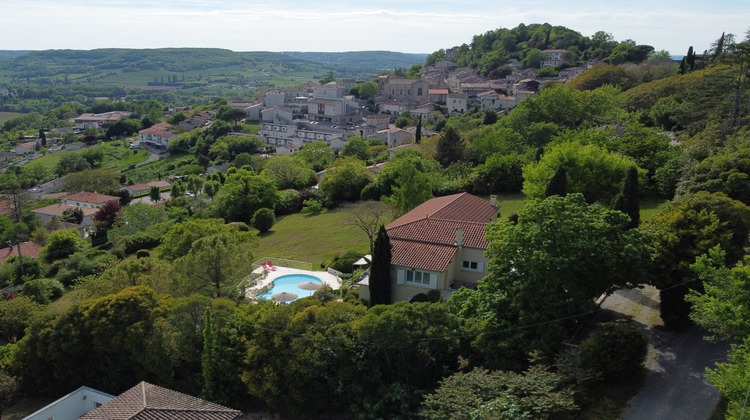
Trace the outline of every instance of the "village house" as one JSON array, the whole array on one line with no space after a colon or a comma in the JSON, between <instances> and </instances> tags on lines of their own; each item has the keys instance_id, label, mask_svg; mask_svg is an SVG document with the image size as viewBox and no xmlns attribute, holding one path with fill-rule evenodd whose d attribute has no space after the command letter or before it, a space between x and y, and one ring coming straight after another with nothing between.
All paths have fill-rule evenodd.
<instances>
[{"instance_id":1,"label":"village house","mask_svg":"<svg viewBox=\"0 0 750 420\"><path fill-rule=\"evenodd\" d=\"M20 244L20 251L21 255L25 258L30 258L34 259L38 258L42 247L34 242L27 241ZM0 264L4 263L8 259L13 256L18 256L19 249L19 245L16 244L5 248L0 249Z\"/></svg>"},{"instance_id":2,"label":"village house","mask_svg":"<svg viewBox=\"0 0 750 420\"><path fill-rule=\"evenodd\" d=\"M155 186L162 190L170 189L172 184L164 180L160 181L154 181L152 182L135 184L122 187L121 189L129 192L133 196L135 196L150 193L151 188Z\"/></svg>"},{"instance_id":3,"label":"village house","mask_svg":"<svg viewBox=\"0 0 750 420\"><path fill-rule=\"evenodd\" d=\"M96 113L85 113L80 115L74 119L75 127L80 130L83 130L91 128L98 128L106 124L114 124L130 117L131 112L127 111L110 111L112 112Z\"/></svg>"},{"instance_id":4,"label":"village house","mask_svg":"<svg viewBox=\"0 0 750 420\"><path fill-rule=\"evenodd\" d=\"M149 128L139 131L139 136L141 144L147 144L161 148L166 148L169 141L170 140L178 135L171 133L172 126L169 123L164 122L153 125Z\"/></svg>"},{"instance_id":5,"label":"village house","mask_svg":"<svg viewBox=\"0 0 750 420\"><path fill-rule=\"evenodd\" d=\"M499 209L494 196L488 201L467 193L461 193L431 199L390 223L386 228L392 245L391 274L392 282L392 301L412 300L416 294L425 294L431 290L437 290L445 297L460 287L475 287L486 274L488 258L485 254L488 244L485 238L485 229L489 223L496 220ZM364 280L360 285L359 291L361 299L370 299L369 280Z\"/></svg>"},{"instance_id":6,"label":"village house","mask_svg":"<svg viewBox=\"0 0 750 420\"><path fill-rule=\"evenodd\" d=\"M563 55L568 51L561 49L549 49L541 51L546 55L546 58L542 61L540 66L541 68L548 67L558 67L565 63L564 62Z\"/></svg>"},{"instance_id":7,"label":"village house","mask_svg":"<svg viewBox=\"0 0 750 420\"><path fill-rule=\"evenodd\" d=\"M121 197L89 192L79 192L64 196L62 199L62 203L67 205L84 208L92 208L97 209L102 207L106 203L110 201L118 201Z\"/></svg>"}]
</instances>

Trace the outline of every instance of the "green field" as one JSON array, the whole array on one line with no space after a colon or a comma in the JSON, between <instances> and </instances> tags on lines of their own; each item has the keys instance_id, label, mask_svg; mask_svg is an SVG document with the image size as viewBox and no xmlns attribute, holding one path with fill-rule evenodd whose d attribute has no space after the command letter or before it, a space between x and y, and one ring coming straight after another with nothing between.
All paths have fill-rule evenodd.
<instances>
[{"instance_id":1,"label":"green field","mask_svg":"<svg viewBox=\"0 0 750 420\"><path fill-rule=\"evenodd\" d=\"M307 216L297 213L280 217L269 233L262 235L256 253L256 258L265 257L274 257L312 263L316 268L324 261L333 259L336 255L342 255L348 251L355 251L365 254L369 252L369 242L366 234L354 226L346 225L351 213L347 207L339 207L314 216ZM384 223L390 223L390 219Z\"/></svg>"},{"instance_id":2,"label":"green field","mask_svg":"<svg viewBox=\"0 0 750 420\"><path fill-rule=\"evenodd\" d=\"M102 161L95 169L101 169L117 171L142 162L148 159L151 153L149 151L142 149L131 150L123 146L122 142L116 142L104 143L91 147L95 149L100 149L104 152L104 157ZM65 154L77 153L80 151L60 151L47 154L39 158L31 160L29 163L37 165L41 164L53 170L59 161Z\"/></svg>"},{"instance_id":3,"label":"green field","mask_svg":"<svg viewBox=\"0 0 750 420\"><path fill-rule=\"evenodd\" d=\"M23 113L9 112L0 112L0 124L1 124L11 119L24 115Z\"/></svg>"}]
</instances>

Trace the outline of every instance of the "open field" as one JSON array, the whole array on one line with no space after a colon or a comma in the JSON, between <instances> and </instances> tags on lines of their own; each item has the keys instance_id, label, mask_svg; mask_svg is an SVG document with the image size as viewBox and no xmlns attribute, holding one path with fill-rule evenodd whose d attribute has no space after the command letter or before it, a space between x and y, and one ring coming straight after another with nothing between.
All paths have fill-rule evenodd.
<instances>
[{"instance_id":1,"label":"open field","mask_svg":"<svg viewBox=\"0 0 750 420\"><path fill-rule=\"evenodd\" d=\"M11 119L24 115L23 113L9 112L4 112L0 111L0 124L1 124Z\"/></svg>"},{"instance_id":2,"label":"open field","mask_svg":"<svg viewBox=\"0 0 750 420\"><path fill-rule=\"evenodd\" d=\"M264 256L282 258L313 263L314 268L318 268L320 263L350 251L356 251L364 254L369 252L369 244L368 239L364 232L353 226L346 225L351 213L347 207L343 206L338 208L326 211L316 216L306 216L300 213L280 217L269 233L262 236L256 252L259 256ZM391 219L383 222L389 223Z\"/></svg>"},{"instance_id":3,"label":"open field","mask_svg":"<svg viewBox=\"0 0 750 420\"><path fill-rule=\"evenodd\" d=\"M117 171L147 160L150 155L149 151L142 149L131 150L123 146L121 142L114 142L104 143L91 147L91 149L101 149L104 155L103 159L99 165L93 169L101 169ZM37 165L43 165L53 170L64 155L73 153L77 153L80 151L60 151L54 152L28 162Z\"/></svg>"}]
</instances>

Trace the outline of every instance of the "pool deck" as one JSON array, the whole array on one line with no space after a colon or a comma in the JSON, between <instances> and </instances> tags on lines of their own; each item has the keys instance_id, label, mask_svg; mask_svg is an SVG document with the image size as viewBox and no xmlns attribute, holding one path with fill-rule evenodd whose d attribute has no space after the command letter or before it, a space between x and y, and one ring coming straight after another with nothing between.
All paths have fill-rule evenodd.
<instances>
[{"instance_id":1,"label":"pool deck","mask_svg":"<svg viewBox=\"0 0 750 420\"><path fill-rule=\"evenodd\" d=\"M246 296L249 299L256 299L257 292L269 285L277 278L287 275L297 274L301 274L313 276L321 280L326 285L335 290L339 289L341 286L340 279L336 276L325 271L313 271L284 267L280 266L276 266L276 270L267 271L262 266L252 272L255 274L266 274L264 277L260 278L255 286L247 289Z\"/></svg>"}]
</instances>

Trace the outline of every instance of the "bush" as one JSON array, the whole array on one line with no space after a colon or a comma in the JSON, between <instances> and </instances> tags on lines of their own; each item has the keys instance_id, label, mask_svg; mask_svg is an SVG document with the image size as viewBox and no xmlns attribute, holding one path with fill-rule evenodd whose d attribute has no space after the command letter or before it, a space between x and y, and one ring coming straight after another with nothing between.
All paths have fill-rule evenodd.
<instances>
[{"instance_id":1,"label":"bush","mask_svg":"<svg viewBox=\"0 0 750 420\"><path fill-rule=\"evenodd\" d=\"M119 241L124 247L125 254L131 254L142 249L151 249L161 244L161 236L156 232L143 231L132 235L125 236L119 239Z\"/></svg>"},{"instance_id":2,"label":"bush","mask_svg":"<svg viewBox=\"0 0 750 420\"><path fill-rule=\"evenodd\" d=\"M20 288L20 292L40 304L46 304L62 296L64 289L63 285L59 281L52 279L48 279L39 279L28 281Z\"/></svg>"},{"instance_id":3,"label":"bush","mask_svg":"<svg viewBox=\"0 0 750 420\"><path fill-rule=\"evenodd\" d=\"M604 381L621 381L639 377L633 374L644 370L643 364L648 350L648 341L641 331L635 326L620 322L601 323L579 346L581 367L601 374Z\"/></svg>"},{"instance_id":4,"label":"bush","mask_svg":"<svg viewBox=\"0 0 750 420\"><path fill-rule=\"evenodd\" d=\"M150 251L145 249L141 249L136 252L136 258L139 258L137 259L143 258L150 257Z\"/></svg>"},{"instance_id":5,"label":"bush","mask_svg":"<svg viewBox=\"0 0 750 420\"><path fill-rule=\"evenodd\" d=\"M298 212L302 209L302 199L300 194L297 190L291 189L279 191L279 200L275 208L276 214L281 215L290 214Z\"/></svg>"},{"instance_id":6,"label":"bush","mask_svg":"<svg viewBox=\"0 0 750 420\"><path fill-rule=\"evenodd\" d=\"M302 211L303 214L308 216L317 215L321 213L323 208L322 204L317 200L313 199L309 199L304 201Z\"/></svg>"},{"instance_id":7,"label":"bush","mask_svg":"<svg viewBox=\"0 0 750 420\"><path fill-rule=\"evenodd\" d=\"M272 209L266 208L261 208L256 211L252 217L251 221L251 225L262 233L266 232L271 229L271 228L275 222L275 215Z\"/></svg>"},{"instance_id":8,"label":"bush","mask_svg":"<svg viewBox=\"0 0 750 420\"><path fill-rule=\"evenodd\" d=\"M353 273L353 264L358 260L364 256L364 254L352 251L348 251L344 256L334 258L334 260L329 267L334 269L343 273Z\"/></svg>"}]
</instances>

